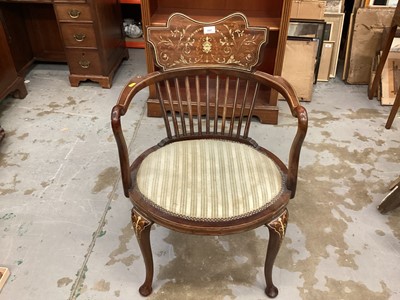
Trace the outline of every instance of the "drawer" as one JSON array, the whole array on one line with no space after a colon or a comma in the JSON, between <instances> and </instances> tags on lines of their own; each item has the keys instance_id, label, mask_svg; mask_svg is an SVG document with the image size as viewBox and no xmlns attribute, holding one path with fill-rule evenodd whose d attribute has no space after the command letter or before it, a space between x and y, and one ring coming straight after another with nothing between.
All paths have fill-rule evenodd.
<instances>
[{"instance_id":1,"label":"drawer","mask_svg":"<svg viewBox=\"0 0 400 300\"><path fill-rule=\"evenodd\" d=\"M95 32L92 24L88 24L66 23L60 23L60 26L64 42L65 47L77 47L96 48L97 46Z\"/></svg>"},{"instance_id":2,"label":"drawer","mask_svg":"<svg viewBox=\"0 0 400 300\"><path fill-rule=\"evenodd\" d=\"M54 4L55 10L57 16L57 20L60 22L91 22L92 18L91 11L89 6L85 4Z\"/></svg>"},{"instance_id":3,"label":"drawer","mask_svg":"<svg viewBox=\"0 0 400 300\"><path fill-rule=\"evenodd\" d=\"M99 55L97 50L87 50L71 49L67 49L66 52L67 60L70 71L71 74L88 75L102 75L102 71L100 59Z\"/></svg>"},{"instance_id":4,"label":"drawer","mask_svg":"<svg viewBox=\"0 0 400 300\"><path fill-rule=\"evenodd\" d=\"M60 2L66 3L65 2L73 3L71 2L78 3L86 3L86 0L67 0L69 1L63 0L51 0L55 3Z\"/></svg>"}]
</instances>

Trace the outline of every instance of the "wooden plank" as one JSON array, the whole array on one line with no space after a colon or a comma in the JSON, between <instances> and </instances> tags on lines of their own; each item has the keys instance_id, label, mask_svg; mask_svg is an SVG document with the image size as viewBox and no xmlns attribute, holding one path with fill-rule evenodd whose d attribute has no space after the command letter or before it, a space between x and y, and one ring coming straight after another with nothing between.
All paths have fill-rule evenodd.
<instances>
[{"instance_id":1,"label":"wooden plank","mask_svg":"<svg viewBox=\"0 0 400 300\"><path fill-rule=\"evenodd\" d=\"M380 57L380 53L379 53L373 58L371 66L371 71L369 85L370 87L375 77L377 67L379 63ZM379 102L380 100L380 88L374 92L374 97L378 97Z\"/></svg>"},{"instance_id":2,"label":"wooden plank","mask_svg":"<svg viewBox=\"0 0 400 300\"><path fill-rule=\"evenodd\" d=\"M344 67L343 69L342 80L345 81L347 80L348 72L349 68L350 52L351 47L352 37L354 26L354 20L355 16L354 13L351 13L349 21L348 29L347 33L346 44L345 56L344 61Z\"/></svg>"},{"instance_id":3,"label":"wooden plank","mask_svg":"<svg viewBox=\"0 0 400 300\"><path fill-rule=\"evenodd\" d=\"M330 39L331 40L335 42L333 51L332 56L332 58L330 70L330 77L332 78L336 77L337 66L338 62L340 47L343 27L344 17L344 13L326 13L324 16L326 22L332 24L331 26Z\"/></svg>"},{"instance_id":4,"label":"wooden plank","mask_svg":"<svg viewBox=\"0 0 400 300\"><path fill-rule=\"evenodd\" d=\"M391 190L390 191L384 198L378 207L378 210L383 214L384 214L400 206L400 178L399 178L390 185Z\"/></svg>"},{"instance_id":5,"label":"wooden plank","mask_svg":"<svg viewBox=\"0 0 400 300\"><path fill-rule=\"evenodd\" d=\"M9 270L7 269L9 268L4 267L0 267L0 291L1 291L7 280L10 274Z\"/></svg>"},{"instance_id":6,"label":"wooden plank","mask_svg":"<svg viewBox=\"0 0 400 300\"><path fill-rule=\"evenodd\" d=\"M316 59L316 55L318 47L318 40L287 40L284 61L282 72L282 77L286 79L294 88L299 99L303 101L311 101L313 90L314 74ZM279 96L281 100L283 96Z\"/></svg>"},{"instance_id":7,"label":"wooden plank","mask_svg":"<svg viewBox=\"0 0 400 300\"><path fill-rule=\"evenodd\" d=\"M326 5L326 1L316 1L293 0L292 4L290 17L296 19L307 19L320 20L324 18L324 14Z\"/></svg>"},{"instance_id":8,"label":"wooden plank","mask_svg":"<svg viewBox=\"0 0 400 300\"><path fill-rule=\"evenodd\" d=\"M400 52L389 52L386 62L382 71L381 80L381 90L382 88L381 103L383 105L393 105L399 87L400 75L399 77L400 59Z\"/></svg>"},{"instance_id":9,"label":"wooden plank","mask_svg":"<svg viewBox=\"0 0 400 300\"><path fill-rule=\"evenodd\" d=\"M368 84L370 80L370 71L372 60L376 53L381 50L382 40L382 34L385 27L390 27L394 12L394 8L359 8L356 14L352 41L351 45L348 75L346 81L351 84Z\"/></svg>"},{"instance_id":10,"label":"wooden plank","mask_svg":"<svg viewBox=\"0 0 400 300\"><path fill-rule=\"evenodd\" d=\"M318 74L317 80L320 81L328 81L330 76L329 77L331 67L331 63L332 55L334 47L334 41L324 41L321 55L321 59Z\"/></svg>"}]
</instances>

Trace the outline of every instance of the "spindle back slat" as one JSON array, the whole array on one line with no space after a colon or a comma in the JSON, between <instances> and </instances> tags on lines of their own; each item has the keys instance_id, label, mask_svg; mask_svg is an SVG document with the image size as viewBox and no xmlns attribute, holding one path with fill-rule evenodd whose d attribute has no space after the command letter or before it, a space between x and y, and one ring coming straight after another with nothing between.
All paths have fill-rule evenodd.
<instances>
[{"instance_id":1,"label":"spindle back slat","mask_svg":"<svg viewBox=\"0 0 400 300\"><path fill-rule=\"evenodd\" d=\"M174 130L176 136L180 136L180 132L179 131L177 118L175 112L175 110L171 110L172 118L172 123ZM173 102L170 85L169 80L165 80L165 85L167 93L167 98L169 106L171 107L173 106Z\"/></svg>"},{"instance_id":2,"label":"spindle back slat","mask_svg":"<svg viewBox=\"0 0 400 300\"><path fill-rule=\"evenodd\" d=\"M197 76L195 77L196 85L196 93L197 111L197 115L198 129L198 133L201 133L202 131L202 116L200 112L201 112L201 102L202 102L200 94L200 83L199 76Z\"/></svg>"},{"instance_id":3,"label":"spindle back slat","mask_svg":"<svg viewBox=\"0 0 400 300\"><path fill-rule=\"evenodd\" d=\"M210 132L210 78L208 74L206 76L206 133L209 134Z\"/></svg>"},{"instance_id":4,"label":"spindle back slat","mask_svg":"<svg viewBox=\"0 0 400 300\"><path fill-rule=\"evenodd\" d=\"M160 108L163 117L168 138L192 135L225 135L233 137L242 137L247 138L249 134L251 122L256 100L259 98L260 84L256 79L243 75L247 73L235 74L237 73L227 74L222 76L220 72L214 73L205 71L200 74L187 75L185 72L181 72L173 78L169 78L155 83L157 91ZM205 107L200 103L206 103Z\"/></svg>"},{"instance_id":5,"label":"spindle back slat","mask_svg":"<svg viewBox=\"0 0 400 300\"><path fill-rule=\"evenodd\" d=\"M214 113L213 120L214 128L213 130L215 134L218 132L218 112L217 108L219 107L219 83L220 79L218 75L217 75L215 83L215 98L214 109Z\"/></svg>"},{"instance_id":6,"label":"spindle back slat","mask_svg":"<svg viewBox=\"0 0 400 300\"><path fill-rule=\"evenodd\" d=\"M224 96L223 109L221 125L221 133L225 133L226 114L227 112L227 105L229 90L229 78L228 76L225 80L225 91Z\"/></svg>"},{"instance_id":7,"label":"spindle back slat","mask_svg":"<svg viewBox=\"0 0 400 300\"><path fill-rule=\"evenodd\" d=\"M229 135L232 135L233 133L234 126L235 122L235 112L237 109L237 103L238 99L239 87L240 80L238 77L236 80L235 90L235 94L234 98L233 107L230 120Z\"/></svg>"},{"instance_id":8,"label":"spindle back slat","mask_svg":"<svg viewBox=\"0 0 400 300\"><path fill-rule=\"evenodd\" d=\"M179 81L176 77L175 79L175 87L176 95L178 103L179 112L180 120L181 120L182 134L185 135L187 134L186 127L185 116L184 116L182 99L180 91L180 86Z\"/></svg>"},{"instance_id":9,"label":"spindle back slat","mask_svg":"<svg viewBox=\"0 0 400 300\"><path fill-rule=\"evenodd\" d=\"M252 116L255 105L256 100L258 95L259 89L259 83L256 83L256 85L253 91L255 93L253 93L250 107L246 122L245 130L244 133L244 137L247 138L249 133L251 121Z\"/></svg>"},{"instance_id":10,"label":"spindle back slat","mask_svg":"<svg viewBox=\"0 0 400 300\"><path fill-rule=\"evenodd\" d=\"M238 137L239 137L241 133L241 128L243 121L244 111L245 107L243 104L240 109L240 116L238 122L237 138ZM246 86L244 92L242 103L246 102L245 101L244 99L246 99L249 91L249 81L246 81Z\"/></svg>"},{"instance_id":11,"label":"spindle back slat","mask_svg":"<svg viewBox=\"0 0 400 300\"><path fill-rule=\"evenodd\" d=\"M167 134L167 137L170 138L172 137L171 129L169 123L168 117L165 105L164 106L164 101L159 101L162 113L162 115L164 119L165 126ZM159 99L164 99L163 95L162 94L162 90L159 82L156 83L157 90L157 94Z\"/></svg>"},{"instance_id":12,"label":"spindle back slat","mask_svg":"<svg viewBox=\"0 0 400 300\"><path fill-rule=\"evenodd\" d=\"M185 76L185 87L186 97L188 112L189 116L188 114L190 129L190 133L193 134L194 132L194 125L193 118L192 105L191 90L189 78L188 76Z\"/></svg>"}]
</instances>

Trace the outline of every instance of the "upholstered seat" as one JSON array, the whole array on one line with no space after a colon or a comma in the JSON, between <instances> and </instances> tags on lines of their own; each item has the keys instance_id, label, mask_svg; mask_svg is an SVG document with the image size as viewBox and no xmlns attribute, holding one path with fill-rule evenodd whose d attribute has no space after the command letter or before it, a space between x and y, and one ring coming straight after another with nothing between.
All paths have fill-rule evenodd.
<instances>
[{"instance_id":1,"label":"upholstered seat","mask_svg":"<svg viewBox=\"0 0 400 300\"><path fill-rule=\"evenodd\" d=\"M160 148L146 157L141 164L136 177L138 189L149 203L169 214L186 219L199 220L219 221L237 219L254 214L265 208L281 195L284 188L284 175L275 162L264 153L257 150L252 146L226 140L208 139L201 139L175 142Z\"/></svg>"}]
</instances>

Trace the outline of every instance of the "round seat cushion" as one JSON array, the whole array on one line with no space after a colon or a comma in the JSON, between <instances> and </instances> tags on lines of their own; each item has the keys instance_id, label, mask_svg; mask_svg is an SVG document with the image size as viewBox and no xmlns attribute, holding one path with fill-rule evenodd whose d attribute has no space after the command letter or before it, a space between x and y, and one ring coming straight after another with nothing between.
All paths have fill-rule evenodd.
<instances>
[{"instance_id":1,"label":"round seat cushion","mask_svg":"<svg viewBox=\"0 0 400 300\"><path fill-rule=\"evenodd\" d=\"M279 197L283 190L283 174L274 161L266 155L248 145L225 140L205 139L173 142L149 154L140 165L136 178L137 186L141 194L154 206L170 214L192 220L206 220L215 221L236 219L254 214L267 207Z\"/></svg>"}]
</instances>

